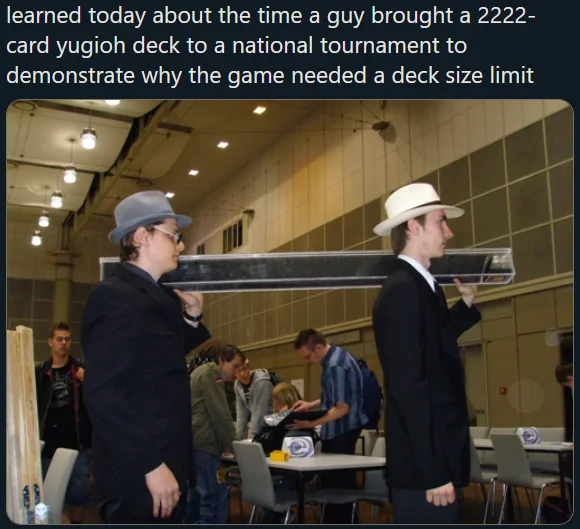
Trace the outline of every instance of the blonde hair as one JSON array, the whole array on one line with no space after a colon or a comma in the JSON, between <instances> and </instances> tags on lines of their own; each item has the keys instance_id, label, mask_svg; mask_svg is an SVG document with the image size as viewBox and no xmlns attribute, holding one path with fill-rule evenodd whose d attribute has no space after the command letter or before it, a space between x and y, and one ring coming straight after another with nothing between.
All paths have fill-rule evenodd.
<instances>
[{"instance_id":1,"label":"blonde hair","mask_svg":"<svg viewBox=\"0 0 580 529\"><path fill-rule=\"evenodd\" d=\"M302 398L294 385L284 382L276 385L272 392L272 396L273 406L275 411L282 411L291 409L294 404Z\"/></svg>"}]
</instances>

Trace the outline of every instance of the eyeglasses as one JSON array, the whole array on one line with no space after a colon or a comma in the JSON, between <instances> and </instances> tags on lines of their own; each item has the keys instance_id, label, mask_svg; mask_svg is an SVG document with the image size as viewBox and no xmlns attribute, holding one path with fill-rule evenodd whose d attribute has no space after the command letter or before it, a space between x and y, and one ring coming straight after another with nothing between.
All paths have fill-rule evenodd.
<instances>
[{"instance_id":1,"label":"eyeglasses","mask_svg":"<svg viewBox=\"0 0 580 529\"><path fill-rule=\"evenodd\" d=\"M153 228L166 234L170 236L176 245L178 245L182 243L183 239L183 234L180 232L170 232L165 230L158 226L153 226Z\"/></svg>"}]
</instances>

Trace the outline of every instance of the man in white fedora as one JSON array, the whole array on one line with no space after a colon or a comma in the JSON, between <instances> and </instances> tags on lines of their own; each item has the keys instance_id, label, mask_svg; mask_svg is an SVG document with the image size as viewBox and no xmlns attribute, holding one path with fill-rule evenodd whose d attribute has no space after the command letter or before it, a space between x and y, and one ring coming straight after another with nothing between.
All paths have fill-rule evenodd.
<instances>
[{"instance_id":1,"label":"man in white fedora","mask_svg":"<svg viewBox=\"0 0 580 529\"><path fill-rule=\"evenodd\" d=\"M85 358L84 399L93 427L93 460L94 476L102 520L107 524L181 523L192 473L192 451L190 389L185 355L211 337L202 323L202 296L170 289L157 282L162 275L177 268L179 255L184 249L180 230L192 221L187 217L175 214L167 198L161 191L145 191L126 197L114 210L116 226L108 238L119 247L122 265L115 274L104 280L93 289L85 306L81 326L81 339Z\"/></svg>"},{"instance_id":2,"label":"man in white fedora","mask_svg":"<svg viewBox=\"0 0 580 529\"><path fill-rule=\"evenodd\" d=\"M385 427L387 442L387 476L391 487L395 524L447 524L460 522L458 494L469 482L470 460L468 410L463 366L457 343L458 337L480 320L481 316L474 304L477 289L454 280L462 298L449 310L444 293L429 271L431 260L444 256L446 243L453 236L446 219L460 217L464 212L459 208L443 205L435 189L430 184L414 183L396 190L385 202L387 219L373 228L376 234L391 237L392 250L396 257L393 273L387 278L378 295L373 310L373 330L388 392Z\"/></svg>"}]
</instances>

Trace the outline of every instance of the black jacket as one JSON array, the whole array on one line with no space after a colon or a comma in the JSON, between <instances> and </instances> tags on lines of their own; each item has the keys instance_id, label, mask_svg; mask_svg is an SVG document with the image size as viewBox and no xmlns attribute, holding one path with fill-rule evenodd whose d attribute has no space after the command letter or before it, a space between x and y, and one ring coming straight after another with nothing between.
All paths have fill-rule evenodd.
<instances>
[{"instance_id":1,"label":"black jacket","mask_svg":"<svg viewBox=\"0 0 580 529\"><path fill-rule=\"evenodd\" d=\"M106 497L130 501L137 507L151 506L151 497L145 483L145 475L163 463L167 465L178 481L182 494L186 494L191 462L191 426L190 387L185 355L210 337L208 330L201 324L196 329L184 321L180 299L173 291L141 276L122 266L118 272L95 287L86 303L81 326L82 344L86 360L85 379L85 402L94 427L93 442L93 466L97 492Z\"/></svg>"},{"instance_id":2,"label":"black jacket","mask_svg":"<svg viewBox=\"0 0 580 529\"><path fill-rule=\"evenodd\" d=\"M386 281L378 295L373 309L373 326L378 352L384 375L387 394L385 433L387 440L387 469L390 485L396 488L426 490L452 482L458 488L468 485L470 465L469 438L469 424L464 369L457 342L459 336L481 319L480 313L474 305L470 309L461 299L449 310L444 302L431 288L424 277L405 261L396 259L394 272Z\"/></svg>"},{"instance_id":3,"label":"black jacket","mask_svg":"<svg viewBox=\"0 0 580 529\"><path fill-rule=\"evenodd\" d=\"M74 390L73 391L73 402L75 422L78 442L81 450L87 449L91 447L92 439L92 426L83 401L83 384L77 380L76 375L77 370L84 367L82 360L69 355L73 379ZM44 440L45 423L52 397L53 386L52 375L52 357L43 363L36 366L35 371L38 415L40 438Z\"/></svg>"}]
</instances>

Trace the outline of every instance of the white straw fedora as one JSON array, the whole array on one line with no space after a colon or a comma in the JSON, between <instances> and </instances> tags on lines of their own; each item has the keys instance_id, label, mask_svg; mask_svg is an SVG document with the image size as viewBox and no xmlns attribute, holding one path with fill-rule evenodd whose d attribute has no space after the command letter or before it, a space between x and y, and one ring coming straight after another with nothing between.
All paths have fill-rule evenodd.
<instances>
[{"instance_id":1,"label":"white straw fedora","mask_svg":"<svg viewBox=\"0 0 580 529\"><path fill-rule=\"evenodd\" d=\"M385 208L387 215L387 219L375 226L373 230L375 234L382 236L388 236L393 228L406 222L412 219L433 211L444 209L448 218L456 218L464 215L464 210L459 208L442 204L440 198L435 190L430 184L422 183L414 183L403 187L393 192L385 202Z\"/></svg>"},{"instance_id":2,"label":"white straw fedora","mask_svg":"<svg viewBox=\"0 0 580 529\"><path fill-rule=\"evenodd\" d=\"M191 218L186 216L175 214L168 199L162 191L143 191L131 195L120 202L116 207L114 211L114 215L117 227L109 233L109 240L114 243L119 243L124 236L142 226L169 219L176 219L179 229L191 223Z\"/></svg>"}]
</instances>

